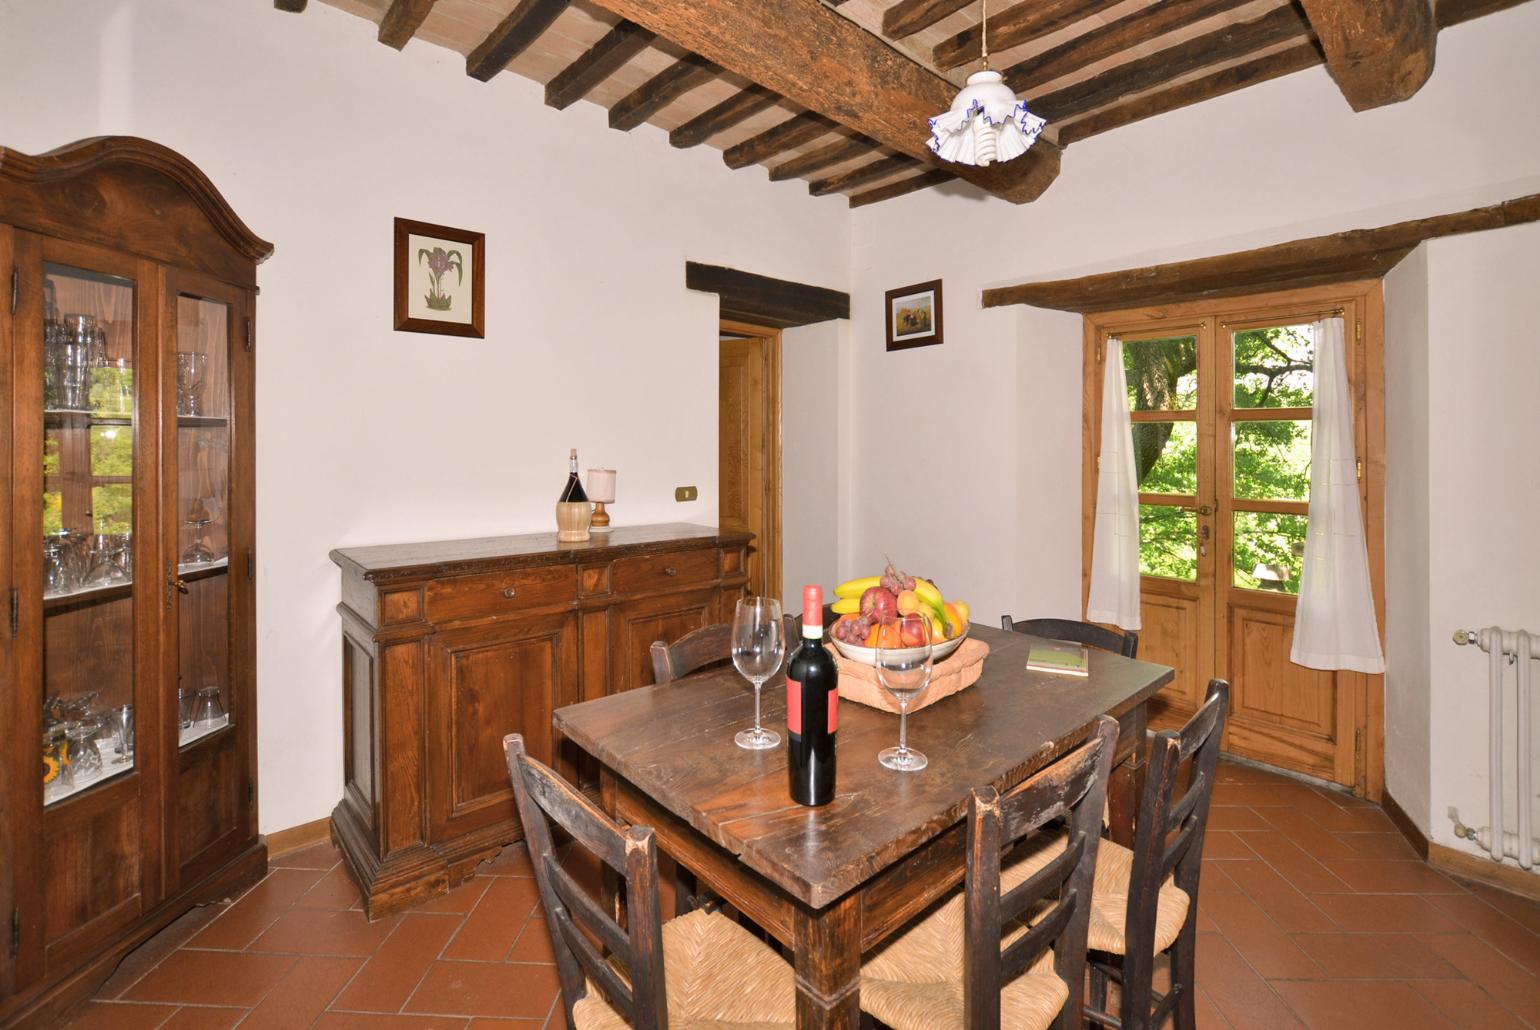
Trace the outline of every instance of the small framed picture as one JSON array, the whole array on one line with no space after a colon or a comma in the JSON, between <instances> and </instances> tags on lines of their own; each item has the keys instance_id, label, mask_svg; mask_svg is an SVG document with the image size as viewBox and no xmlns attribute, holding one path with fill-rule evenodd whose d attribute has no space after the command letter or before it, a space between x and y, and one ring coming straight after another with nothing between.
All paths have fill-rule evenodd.
<instances>
[{"instance_id":1,"label":"small framed picture","mask_svg":"<svg viewBox=\"0 0 1540 1030\"><path fill-rule=\"evenodd\" d=\"M936 280L886 291L887 322L886 349L892 351L943 343L942 280Z\"/></svg>"},{"instance_id":2,"label":"small framed picture","mask_svg":"<svg viewBox=\"0 0 1540 1030\"><path fill-rule=\"evenodd\" d=\"M484 234L401 218L394 219L394 326L395 330L484 338Z\"/></svg>"}]
</instances>

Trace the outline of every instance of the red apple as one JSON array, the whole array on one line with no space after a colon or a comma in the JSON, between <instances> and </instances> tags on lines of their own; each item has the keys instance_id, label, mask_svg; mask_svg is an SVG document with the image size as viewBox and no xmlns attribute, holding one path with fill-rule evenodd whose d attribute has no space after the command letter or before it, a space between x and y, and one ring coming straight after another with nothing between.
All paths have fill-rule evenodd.
<instances>
[{"instance_id":1,"label":"red apple","mask_svg":"<svg viewBox=\"0 0 1540 1030\"><path fill-rule=\"evenodd\" d=\"M900 635L903 645L907 647L918 647L927 643L927 621L919 617L911 617L900 620Z\"/></svg>"},{"instance_id":2,"label":"red apple","mask_svg":"<svg viewBox=\"0 0 1540 1030\"><path fill-rule=\"evenodd\" d=\"M895 594L880 586L868 588L861 596L860 614L874 621L897 615L897 600Z\"/></svg>"}]
</instances>

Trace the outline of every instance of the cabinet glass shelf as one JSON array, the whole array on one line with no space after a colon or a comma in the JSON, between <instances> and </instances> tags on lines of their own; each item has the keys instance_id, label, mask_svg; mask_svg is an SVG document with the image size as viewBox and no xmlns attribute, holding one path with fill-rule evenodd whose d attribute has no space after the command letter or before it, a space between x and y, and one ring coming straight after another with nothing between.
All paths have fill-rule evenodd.
<instances>
[{"instance_id":1,"label":"cabinet glass shelf","mask_svg":"<svg viewBox=\"0 0 1540 1030\"><path fill-rule=\"evenodd\" d=\"M183 748L214 734L228 727L230 723L230 717L226 716L213 723L196 723L192 726L179 728L178 747Z\"/></svg>"},{"instance_id":2,"label":"cabinet glass shelf","mask_svg":"<svg viewBox=\"0 0 1540 1030\"><path fill-rule=\"evenodd\" d=\"M43 785L45 808L101 784L133 771L134 763L132 756L123 761L115 754L111 742L97 739L94 744L101 756L102 768L89 774L78 776L66 784L62 775Z\"/></svg>"},{"instance_id":3,"label":"cabinet glass shelf","mask_svg":"<svg viewBox=\"0 0 1540 1030\"><path fill-rule=\"evenodd\" d=\"M44 598L44 614L57 610L104 603L128 597L132 594L133 580L124 583L46 594ZM228 568L228 557L222 557L212 562L178 565L177 576L189 583L226 572Z\"/></svg>"}]
</instances>

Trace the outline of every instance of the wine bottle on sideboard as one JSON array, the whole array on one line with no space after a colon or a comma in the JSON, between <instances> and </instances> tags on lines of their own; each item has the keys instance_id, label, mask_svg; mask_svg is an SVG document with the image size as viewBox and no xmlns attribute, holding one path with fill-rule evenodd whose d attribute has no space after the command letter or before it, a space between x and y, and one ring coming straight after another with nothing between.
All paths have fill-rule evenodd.
<instances>
[{"instance_id":1,"label":"wine bottle on sideboard","mask_svg":"<svg viewBox=\"0 0 1540 1030\"><path fill-rule=\"evenodd\" d=\"M558 528L557 542L584 542L590 539L590 527L592 509L579 477L577 452L575 448L569 453L569 476L556 505L556 516Z\"/></svg>"},{"instance_id":2,"label":"wine bottle on sideboard","mask_svg":"<svg viewBox=\"0 0 1540 1030\"><path fill-rule=\"evenodd\" d=\"M823 644L822 590L817 584L804 587L804 606L801 642L787 665L788 775L790 795L799 804L821 807L834 799L836 778L836 736L838 720L838 671L833 657Z\"/></svg>"}]
</instances>

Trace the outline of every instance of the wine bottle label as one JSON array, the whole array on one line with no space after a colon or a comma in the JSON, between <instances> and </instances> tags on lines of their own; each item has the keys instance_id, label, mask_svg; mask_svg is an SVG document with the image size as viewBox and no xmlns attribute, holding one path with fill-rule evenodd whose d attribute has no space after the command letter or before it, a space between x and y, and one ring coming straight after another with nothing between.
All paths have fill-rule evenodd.
<instances>
[{"instance_id":1,"label":"wine bottle label","mask_svg":"<svg viewBox=\"0 0 1540 1030\"><path fill-rule=\"evenodd\" d=\"M801 706L802 692L800 682L788 676L787 681L787 724L790 733L798 735L802 734L802 719Z\"/></svg>"},{"instance_id":2,"label":"wine bottle label","mask_svg":"<svg viewBox=\"0 0 1540 1030\"><path fill-rule=\"evenodd\" d=\"M836 689L828 693L827 729L829 734L833 735L837 730L839 701L840 697Z\"/></svg>"}]
</instances>

